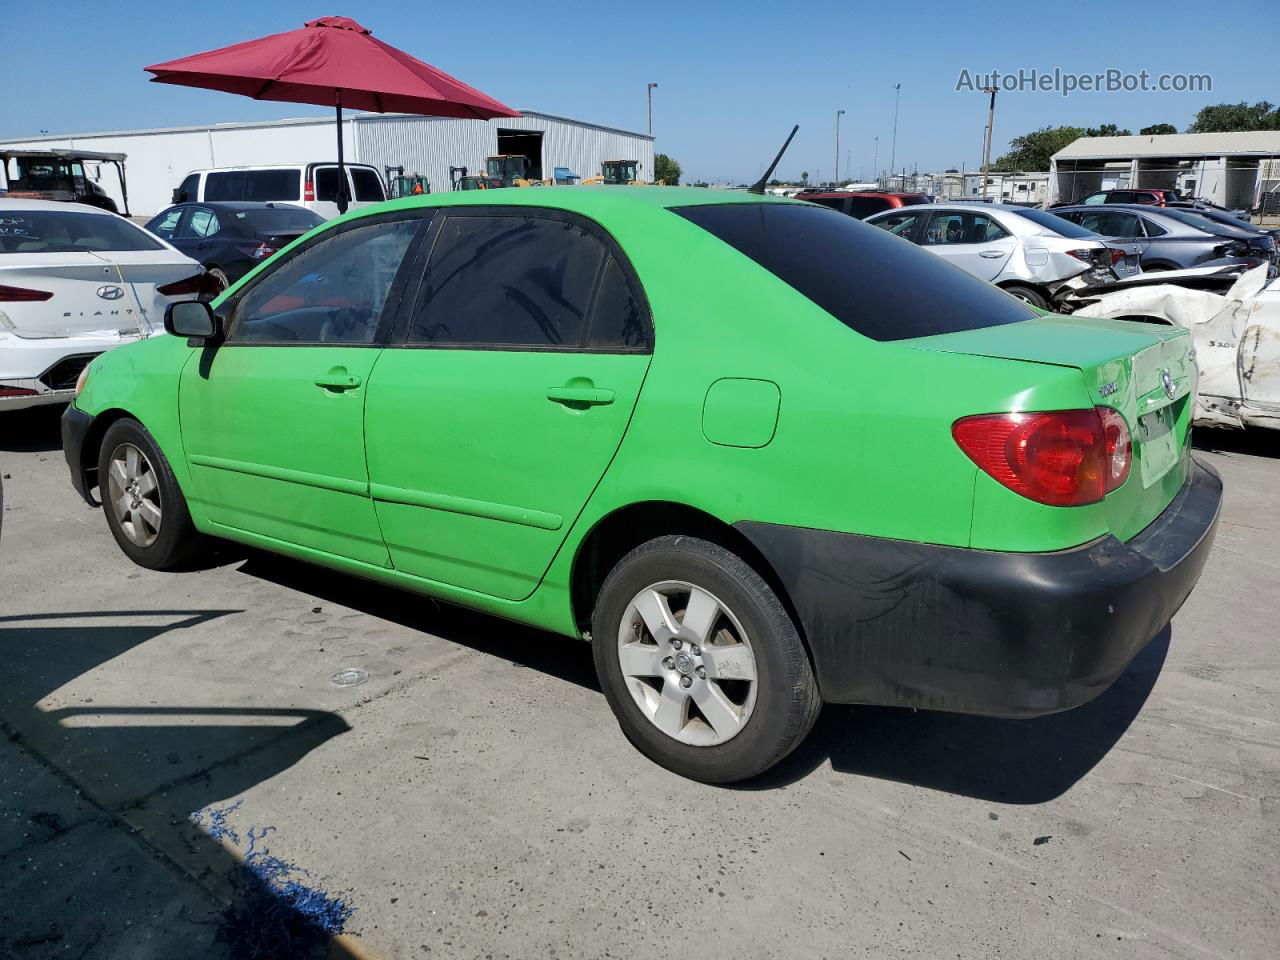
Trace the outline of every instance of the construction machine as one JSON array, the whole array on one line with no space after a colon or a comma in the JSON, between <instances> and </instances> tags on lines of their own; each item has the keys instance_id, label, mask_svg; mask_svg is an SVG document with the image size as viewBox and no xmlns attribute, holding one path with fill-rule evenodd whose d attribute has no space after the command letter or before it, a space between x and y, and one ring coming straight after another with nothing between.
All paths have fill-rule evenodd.
<instances>
[{"instance_id":1,"label":"construction machine","mask_svg":"<svg viewBox=\"0 0 1280 960\"><path fill-rule=\"evenodd\" d=\"M531 164L528 157L523 155L495 155L486 158L486 173L490 179L500 181L500 187L524 187L550 185L550 181L529 178Z\"/></svg>"}]
</instances>

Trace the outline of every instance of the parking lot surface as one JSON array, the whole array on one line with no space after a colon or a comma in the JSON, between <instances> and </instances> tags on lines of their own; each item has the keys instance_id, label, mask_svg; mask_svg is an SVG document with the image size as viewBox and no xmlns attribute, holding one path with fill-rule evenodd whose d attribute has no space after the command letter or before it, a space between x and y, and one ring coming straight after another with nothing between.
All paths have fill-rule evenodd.
<instances>
[{"instance_id":1,"label":"parking lot surface","mask_svg":"<svg viewBox=\"0 0 1280 960\"><path fill-rule=\"evenodd\" d=\"M228 549L211 568L169 575L133 567L114 545L103 519L70 489L53 411L38 410L0 420L4 505L0 557L0 957L250 957L253 943L304 941L318 923L347 931L331 945L333 956L444 957L1075 957L1271 958L1280 955L1280 445L1271 436L1202 434L1199 454L1223 473L1227 496L1216 545L1196 592L1113 688L1082 709L1037 720L1007 721L868 707L827 708L809 741L765 779L734 790L687 782L646 761L621 735L595 683L588 646L263 554ZM293 880L283 899L269 881Z\"/></svg>"}]
</instances>

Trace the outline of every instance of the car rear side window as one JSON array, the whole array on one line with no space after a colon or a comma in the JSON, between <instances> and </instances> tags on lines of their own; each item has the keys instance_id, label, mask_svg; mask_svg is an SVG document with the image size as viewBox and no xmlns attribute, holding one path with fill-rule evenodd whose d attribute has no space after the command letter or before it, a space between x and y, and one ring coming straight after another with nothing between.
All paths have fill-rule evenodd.
<instances>
[{"instance_id":1,"label":"car rear side window","mask_svg":"<svg viewBox=\"0 0 1280 960\"><path fill-rule=\"evenodd\" d=\"M252 285L235 307L227 343L368 344L374 340L384 306L400 265L421 221L415 219L363 224L329 234L301 250Z\"/></svg>"},{"instance_id":2,"label":"car rear side window","mask_svg":"<svg viewBox=\"0 0 1280 960\"><path fill-rule=\"evenodd\" d=\"M300 187L301 171L297 169L247 170L244 181L244 194L240 199L247 201L296 201L300 199Z\"/></svg>"},{"instance_id":3,"label":"car rear side window","mask_svg":"<svg viewBox=\"0 0 1280 960\"><path fill-rule=\"evenodd\" d=\"M886 342L1020 322L1038 316L1032 308L909 242L866 224L812 205L781 203L733 203L672 208L673 212L713 234L798 291L848 327L872 339Z\"/></svg>"},{"instance_id":4,"label":"car rear side window","mask_svg":"<svg viewBox=\"0 0 1280 960\"><path fill-rule=\"evenodd\" d=\"M363 168L351 168L350 172L354 188L355 200L377 202L385 200L383 186L381 180L375 171Z\"/></svg>"},{"instance_id":5,"label":"car rear side window","mask_svg":"<svg viewBox=\"0 0 1280 960\"><path fill-rule=\"evenodd\" d=\"M865 197L852 197L849 201L848 214L859 219L864 219L874 214L892 208L892 203L888 200L883 198Z\"/></svg>"},{"instance_id":6,"label":"car rear side window","mask_svg":"<svg viewBox=\"0 0 1280 960\"><path fill-rule=\"evenodd\" d=\"M587 347L635 350L647 348L650 344L642 309L629 284L626 275L616 259L610 256L603 273L595 298L587 343Z\"/></svg>"},{"instance_id":7,"label":"car rear side window","mask_svg":"<svg viewBox=\"0 0 1280 960\"><path fill-rule=\"evenodd\" d=\"M433 248L424 282L424 293L408 337L410 343L484 347L579 348L582 344L591 298L606 251L602 242L578 225L564 220L523 216L450 216L445 219Z\"/></svg>"}]
</instances>

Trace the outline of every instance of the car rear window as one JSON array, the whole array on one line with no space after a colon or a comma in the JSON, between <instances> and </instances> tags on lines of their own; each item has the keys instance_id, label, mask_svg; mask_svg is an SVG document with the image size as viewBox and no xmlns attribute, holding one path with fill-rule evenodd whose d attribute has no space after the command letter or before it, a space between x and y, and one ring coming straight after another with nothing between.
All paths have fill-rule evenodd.
<instances>
[{"instance_id":1,"label":"car rear window","mask_svg":"<svg viewBox=\"0 0 1280 960\"><path fill-rule=\"evenodd\" d=\"M0 253L55 253L97 251L138 251L163 249L162 245L146 231L114 215L44 210L28 211L6 209L0 220Z\"/></svg>"},{"instance_id":2,"label":"car rear window","mask_svg":"<svg viewBox=\"0 0 1280 960\"><path fill-rule=\"evenodd\" d=\"M1020 322L1038 316L1032 308L908 241L846 216L813 205L782 203L735 203L672 208L672 212L699 226L759 264L855 331L877 341L893 341Z\"/></svg>"},{"instance_id":3,"label":"car rear window","mask_svg":"<svg viewBox=\"0 0 1280 960\"><path fill-rule=\"evenodd\" d=\"M300 197L301 170L295 168L280 169L216 172L207 174L203 200L208 201L298 201Z\"/></svg>"},{"instance_id":4,"label":"car rear window","mask_svg":"<svg viewBox=\"0 0 1280 960\"><path fill-rule=\"evenodd\" d=\"M1019 210L1016 215L1024 218L1063 237L1077 239L1097 238L1094 233L1062 217L1052 213L1030 208Z\"/></svg>"},{"instance_id":5,"label":"car rear window","mask_svg":"<svg viewBox=\"0 0 1280 960\"><path fill-rule=\"evenodd\" d=\"M325 222L320 216L305 208L284 206L284 207L255 209L234 212L235 219L246 222L255 232L304 232Z\"/></svg>"}]
</instances>

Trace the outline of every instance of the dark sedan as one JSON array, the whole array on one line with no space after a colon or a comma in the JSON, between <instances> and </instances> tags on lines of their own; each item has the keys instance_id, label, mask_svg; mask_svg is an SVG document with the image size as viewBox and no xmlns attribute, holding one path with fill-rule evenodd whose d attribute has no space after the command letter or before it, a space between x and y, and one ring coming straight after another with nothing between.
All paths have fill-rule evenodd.
<instances>
[{"instance_id":1,"label":"dark sedan","mask_svg":"<svg viewBox=\"0 0 1280 960\"><path fill-rule=\"evenodd\" d=\"M238 280L264 259L303 234L325 222L323 218L307 209L283 203L257 202L179 203L162 211L146 224L146 229L177 247L181 252L200 262L223 289Z\"/></svg>"},{"instance_id":2,"label":"dark sedan","mask_svg":"<svg viewBox=\"0 0 1280 960\"><path fill-rule=\"evenodd\" d=\"M1212 220L1188 210L1135 205L1108 205L1101 207L1096 205L1053 208L1050 212L1103 236L1138 245L1141 249L1140 262L1143 271L1173 270L1209 265L1245 264L1252 267L1264 263L1277 264L1276 240L1269 234L1242 223L1234 225Z\"/></svg>"}]
</instances>

